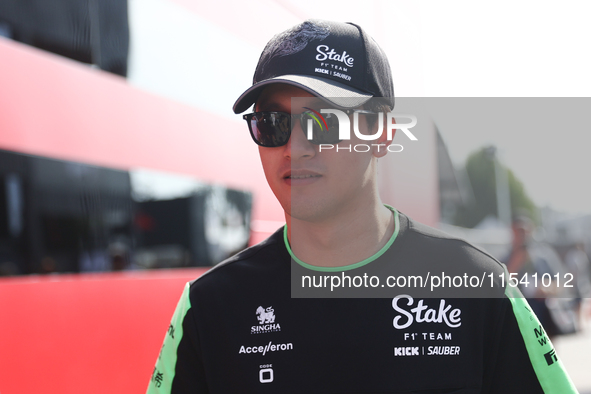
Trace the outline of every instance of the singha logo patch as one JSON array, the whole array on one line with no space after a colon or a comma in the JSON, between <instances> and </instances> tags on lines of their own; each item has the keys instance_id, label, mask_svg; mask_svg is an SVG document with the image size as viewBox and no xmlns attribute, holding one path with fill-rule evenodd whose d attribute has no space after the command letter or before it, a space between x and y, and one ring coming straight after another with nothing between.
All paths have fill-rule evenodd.
<instances>
[{"instance_id":1,"label":"singha logo patch","mask_svg":"<svg viewBox=\"0 0 591 394\"><path fill-rule=\"evenodd\" d=\"M258 334L281 331L280 323L275 323L274 309L270 306L266 308L259 306L256 311L256 313L259 324L251 327L251 334Z\"/></svg>"},{"instance_id":2,"label":"singha logo patch","mask_svg":"<svg viewBox=\"0 0 591 394\"><path fill-rule=\"evenodd\" d=\"M274 311L271 306L266 308L266 309L261 306L260 305L257 309L256 313L257 315L257 319L259 320L259 324L263 324L274 323L275 319Z\"/></svg>"}]
</instances>

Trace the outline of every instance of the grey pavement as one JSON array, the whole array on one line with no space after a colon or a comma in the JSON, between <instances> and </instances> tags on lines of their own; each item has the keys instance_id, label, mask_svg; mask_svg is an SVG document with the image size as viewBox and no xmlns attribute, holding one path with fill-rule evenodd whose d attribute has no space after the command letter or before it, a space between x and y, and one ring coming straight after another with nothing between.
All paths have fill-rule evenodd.
<instances>
[{"instance_id":1,"label":"grey pavement","mask_svg":"<svg viewBox=\"0 0 591 394\"><path fill-rule=\"evenodd\" d=\"M553 340L557 353L578 390L582 394L591 394L591 320L587 319L584 326L583 331L574 335L564 336L559 336Z\"/></svg>"}]
</instances>

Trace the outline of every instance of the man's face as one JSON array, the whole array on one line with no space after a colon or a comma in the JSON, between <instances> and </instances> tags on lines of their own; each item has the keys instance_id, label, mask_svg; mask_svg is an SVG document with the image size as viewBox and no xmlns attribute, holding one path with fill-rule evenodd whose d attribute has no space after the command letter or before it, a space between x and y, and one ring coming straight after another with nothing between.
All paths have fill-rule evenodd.
<instances>
[{"instance_id":1,"label":"man's face","mask_svg":"<svg viewBox=\"0 0 591 394\"><path fill-rule=\"evenodd\" d=\"M534 228L533 224L528 221L524 220L520 220L512 222L513 242L513 247L522 247L526 245L530 241Z\"/></svg>"},{"instance_id":2,"label":"man's face","mask_svg":"<svg viewBox=\"0 0 591 394\"><path fill-rule=\"evenodd\" d=\"M259 146L259 151L266 178L273 192L287 214L292 217L303 221L318 222L327 220L346 210L353 210L370 204L370 199L377 193L376 180L376 157L383 154L374 152L350 152L341 148L368 142L359 140L352 132L352 139L339 142L339 151L322 149L308 141L300 123L296 121L288 142L285 146L271 148ZM306 111L305 106L317 110L330 107L304 90L288 85L276 84L264 89L255 106L255 111L277 111L296 114ZM367 124L361 115L359 125L361 133L368 133ZM293 97L304 98L298 100L298 108L291 108ZM384 145L381 151L387 150Z\"/></svg>"}]
</instances>

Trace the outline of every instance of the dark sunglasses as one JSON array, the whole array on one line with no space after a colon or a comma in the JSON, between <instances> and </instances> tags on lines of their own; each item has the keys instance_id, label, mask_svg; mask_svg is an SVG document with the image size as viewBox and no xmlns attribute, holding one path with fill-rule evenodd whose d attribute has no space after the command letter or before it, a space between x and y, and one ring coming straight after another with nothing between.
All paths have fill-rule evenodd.
<instances>
[{"instance_id":1,"label":"dark sunglasses","mask_svg":"<svg viewBox=\"0 0 591 394\"><path fill-rule=\"evenodd\" d=\"M247 121L252 139L259 145L265 147L279 147L285 145L289 140L296 119L299 119L301 127L304 133L307 134L307 129L308 119L312 122L313 137L310 142L317 145L324 144L335 144L340 142L339 138L339 121L335 114L328 113L320 114L315 111L309 110L299 114L293 115L283 112L265 111L252 113L243 115L243 119ZM352 113L369 114L376 114L375 112L363 110L341 110L348 115Z\"/></svg>"}]
</instances>

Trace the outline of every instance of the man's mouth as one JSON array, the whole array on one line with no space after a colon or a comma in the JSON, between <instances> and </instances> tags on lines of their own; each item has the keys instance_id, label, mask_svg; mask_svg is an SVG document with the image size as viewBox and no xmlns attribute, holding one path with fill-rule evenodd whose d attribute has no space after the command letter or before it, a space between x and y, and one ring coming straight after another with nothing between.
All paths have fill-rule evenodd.
<instances>
[{"instance_id":1,"label":"man's mouth","mask_svg":"<svg viewBox=\"0 0 591 394\"><path fill-rule=\"evenodd\" d=\"M320 178L324 175L322 175L313 171L307 170L290 170L285 173L283 177L284 181L290 186L303 186L314 183Z\"/></svg>"},{"instance_id":2,"label":"man's mouth","mask_svg":"<svg viewBox=\"0 0 591 394\"><path fill-rule=\"evenodd\" d=\"M321 175L315 174L310 174L308 175L290 175L286 176L286 179L303 179L310 178L321 177Z\"/></svg>"}]
</instances>

